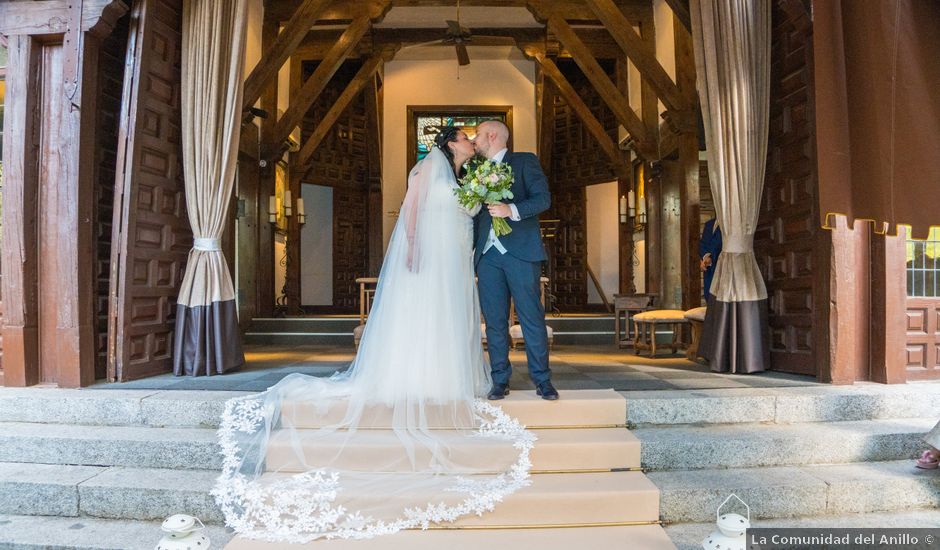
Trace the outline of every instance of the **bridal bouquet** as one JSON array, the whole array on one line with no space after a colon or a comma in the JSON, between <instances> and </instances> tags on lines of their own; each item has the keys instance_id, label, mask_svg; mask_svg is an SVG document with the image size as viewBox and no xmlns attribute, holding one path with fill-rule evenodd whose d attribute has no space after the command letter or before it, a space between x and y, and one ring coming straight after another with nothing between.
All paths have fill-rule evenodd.
<instances>
[{"instance_id":1,"label":"bridal bouquet","mask_svg":"<svg viewBox=\"0 0 940 550\"><path fill-rule=\"evenodd\" d=\"M461 205L469 211L482 204L499 204L504 199L513 199L513 194L510 190L513 180L512 168L507 164L489 160L475 161L471 160L467 173L459 182L459 187L454 191ZM505 219L493 217L491 222L497 237L508 234L513 230Z\"/></svg>"}]
</instances>

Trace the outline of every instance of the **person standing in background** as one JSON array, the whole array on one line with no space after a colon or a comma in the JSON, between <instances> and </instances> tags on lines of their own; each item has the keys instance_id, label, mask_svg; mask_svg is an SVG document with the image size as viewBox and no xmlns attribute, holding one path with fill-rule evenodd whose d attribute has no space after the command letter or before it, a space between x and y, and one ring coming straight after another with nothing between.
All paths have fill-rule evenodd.
<instances>
[{"instance_id":1,"label":"person standing in background","mask_svg":"<svg viewBox=\"0 0 940 550\"><path fill-rule=\"evenodd\" d=\"M722 237L720 228L716 218L712 218L705 222L702 235L699 242L699 254L701 258L701 262L700 267L703 272L703 295L707 304L709 296L711 284L714 274L717 261L722 249Z\"/></svg>"}]
</instances>

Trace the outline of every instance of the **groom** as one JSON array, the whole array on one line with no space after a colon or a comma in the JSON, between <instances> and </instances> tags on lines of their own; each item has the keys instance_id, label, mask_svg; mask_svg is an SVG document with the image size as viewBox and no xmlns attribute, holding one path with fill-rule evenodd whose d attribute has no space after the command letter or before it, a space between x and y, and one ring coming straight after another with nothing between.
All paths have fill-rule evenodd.
<instances>
[{"instance_id":1,"label":"groom","mask_svg":"<svg viewBox=\"0 0 940 550\"><path fill-rule=\"evenodd\" d=\"M510 165L514 178L512 185L513 202L490 205L475 217L475 251L474 255L481 307L486 325L486 333L493 383L487 399L498 400L508 395L512 369L509 359L509 320L510 298L514 301L524 337L530 377L535 384L537 394L547 400L556 400L559 396L550 379L547 333L541 295L541 263L547 259L541 239L538 216L550 207L550 194L547 181L536 156L531 153L508 152L509 129L500 121L488 121L479 125L473 142L476 153L488 159ZM513 232L497 238L492 228L492 217L506 218Z\"/></svg>"}]
</instances>

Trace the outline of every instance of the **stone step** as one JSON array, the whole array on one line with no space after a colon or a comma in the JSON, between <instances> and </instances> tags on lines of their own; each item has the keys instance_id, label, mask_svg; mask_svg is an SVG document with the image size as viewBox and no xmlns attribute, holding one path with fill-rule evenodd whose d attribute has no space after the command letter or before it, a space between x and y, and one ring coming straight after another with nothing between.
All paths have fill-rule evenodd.
<instances>
[{"instance_id":1,"label":"stone step","mask_svg":"<svg viewBox=\"0 0 940 550\"><path fill-rule=\"evenodd\" d=\"M0 514L42 515L49 516L87 516L99 518L142 520L157 520L179 512L194 515L206 522L220 523L224 520L209 492L219 474L213 471L33 464L13 463L0 463Z\"/></svg>"},{"instance_id":2,"label":"stone step","mask_svg":"<svg viewBox=\"0 0 940 550\"><path fill-rule=\"evenodd\" d=\"M335 316L292 318L252 318L248 332L259 333L338 333L351 335L355 327L359 325L359 316Z\"/></svg>"},{"instance_id":3,"label":"stone step","mask_svg":"<svg viewBox=\"0 0 940 550\"><path fill-rule=\"evenodd\" d=\"M647 550L671 550L676 548L660 525L502 530L449 530L407 531L363 541L319 540L307 545L287 545L283 543L268 543L235 537L223 527L210 525L205 532L210 539L213 548L232 550L276 550L307 547L328 550L393 550L397 548L416 550L478 550L482 548L538 548L544 550L568 550L572 548L635 548ZM112 550L116 548L127 550L152 550L161 538L160 522L82 518L45 517L20 515L0 515L0 548L56 550Z\"/></svg>"},{"instance_id":4,"label":"stone step","mask_svg":"<svg viewBox=\"0 0 940 550\"><path fill-rule=\"evenodd\" d=\"M940 406L940 383L916 383L895 385L859 384L849 386L814 386L750 389L704 389L692 391L671 390L659 391L625 391L619 392L627 399L630 424L639 426L650 425L743 423L763 422L784 423L824 422L900 418L935 418Z\"/></svg>"},{"instance_id":5,"label":"stone step","mask_svg":"<svg viewBox=\"0 0 940 550\"><path fill-rule=\"evenodd\" d=\"M17 423L0 423L0 462L156 468L174 468L188 470L220 470L221 460L214 430L189 428L110 427ZM628 430L621 428L598 428L594 429L533 429L538 441L531 454L533 469L537 471L571 471L640 468L640 443ZM354 449L347 448L348 457L359 456L368 469L369 460L378 457L388 445L397 445L397 440L392 432L381 430L359 430ZM293 465L294 454L285 436L276 434L271 443L269 469L300 470L299 466ZM463 446L455 445L454 452L469 454L478 450L466 441ZM339 447L320 444L317 451L328 455ZM336 444L340 444L344 434L340 433L334 439ZM307 457L316 462L316 456L312 449Z\"/></svg>"},{"instance_id":6,"label":"stone step","mask_svg":"<svg viewBox=\"0 0 940 550\"><path fill-rule=\"evenodd\" d=\"M898 460L913 457L923 446L922 438L934 425L937 420L917 418L820 423L790 424L733 424L723 425L648 427L632 430L642 444L642 467L652 470L690 470L818 464L830 464Z\"/></svg>"},{"instance_id":7,"label":"stone step","mask_svg":"<svg viewBox=\"0 0 940 550\"><path fill-rule=\"evenodd\" d=\"M577 471L640 468L640 443L628 430L621 428L596 428L591 429L554 429L532 430L538 439L530 455L533 471ZM266 463L267 471L298 472L309 470L304 464L322 463L342 451L345 465L360 464L363 471L372 471L375 464L386 462L387 449L400 445L398 437L394 432L386 430L361 430L356 433L354 443L348 442L348 433L338 432L326 437L317 437L315 444L303 444L304 436L316 434L314 430L297 430L305 458L302 464L296 457L294 436L286 432L277 432L270 438ZM448 448L448 455L454 462L484 469L488 463L512 464L519 452L502 442L483 438L467 438L455 432L438 431ZM413 461L425 463L431 458L425 449L416 449ZM403 456L396 472L414 469L407 456Z\"/></svg>"},{"instance_id":8,"label":"stone step","mask_svg":"<svg viewBox=\"0 0 940 550\"><path fill-rule=\"evenodd\" d=\"M85 516L114 519L155 520L177 513L192 514L209 523L221 523L223 518L209 493L217 476L216 472L113 467L99 468L0 463L0 513ZM460 519L455 525L464 527L529 526L558 526L580 524L657 522L659 518L659 491L641 472L604 472L599 473L549 474L534 475L530 485L505 498L492 513ZM428 503L435 500L434 493L426 496ZM395 496L379 495L375 498L389 499Z\"/></svg>"},{"instance_id":9,"label":"stone step","mask_svg":"<svg viewBox=\"0 0 940 550\"><path fill-rule=\"evenodd\" d=\"M531 484L505 497L493 511L479 516L464 516L448 526L450 528L518 528L574 526L583 525L659 522L659 491L642 472L631 471L608 472L541 474L531 476ZM391 503L398 498L397 494L358 494L349 488L348 494L358 501L380 500ZM432 488L407 492L408 501L436 502L438 498ZM264 475L273 480L290 474L269 474ZM409 505L403 501L402 507Z\"/></svg>"},{"instance_id":10,"label":"stone step","mask_svg":"<svg viewBox=\"0 0 940 550\"><path fill-rule=\"evenodd\" d=\"M486 547L496 550L513 549L566 550L577 548L591 549L598 548L631 548L647 550L674 550L675 546L660 525L634 525L597 527L482 530L450 530L406 531L383 537L359 541L353 540L319 540L303 545L290 545L290 548L337 550L432 550L479 550ZM224 550L280 550L286 547L283 543L270 543L234 537Z\"/></svg>"},{"instance_id":11,"label":"stone step","mask_svg":"<svg viewBox=\"0 0 940 550\"><path fill-rule=\"evenodd\" d=\"M923 509L889 513L850 514L835 516L826 516L807 518L790 518L766 520L757 519L752 521L752 526L764 528L805 528L810 529L855 528L865 529L882 528L940 528L940 509ZM664 529L679 550L701 550L703 540L716 529L714 513L708 523L690 523L669 525Z\"/></svg>"},{"instance_id":12,"label":"stone step","mask_svg":"<svg viewBox=\"0 0 940 550\"><path fill-rule=\"evenodd\" d=\"M88 426L23 423L0 423L0 462L13 462L110 466L123 466L143 468L212 469L221 469L221 457L217 443L215 430L194 428L167 428L112 426Z\"/></svg>"},{"instance_id":13,"label":"stone step","mask_svg":"<svg viewBox=\"0 0 940 550\"><path fill-rule=\"evenodd\" d=\"M668 523L701 522L714 521L716 509L729 494L734 493L749 504L752 518L780 518L881 512L940 506L940 476L937 472L917 469L911 460L828 465L791 466L760 468L656 472L649 473L648 477L661 491L661 519Z\"/></svg>"},{"instance_id":14,"label":"stone step","mask_svg":"<svg viewBox=\"0 0 940 550\"><path fill-rule=\"evenodd\" d=\"M603 427L626 424L627 403L615 390L579 390L565 391L559 400L551 402L541 399L532 391L513 391L504 399L493 403L500 407L505 413L531 428L582 427ZM297 428L316 428L341 422L346 412L346 403L337 403L325 413L318 411L310 404L293 404L287 401L282 408L282 421L287 425ZM370 427L390 427L391 410L371 406L363 415L363 425ZM424 411L430 428L453 426L453 412L446 408L438 421L432 411Z\"/></svg>"},{"instance_id":15,"label":"stone step","mask_svg":"<svg viewBox=\"0 0 940 550\"><path fill-rule=\"evenodd\" d=\"M112 550L119 548L123 550L153 550L164 534L160 529L161 522L64 517L51 517L20 515L0 515L0 548L7 550ZM224 527L209 525L204 532L210 539L212 548L222 548L233 536Z\"/></svg>"}]
</instances>

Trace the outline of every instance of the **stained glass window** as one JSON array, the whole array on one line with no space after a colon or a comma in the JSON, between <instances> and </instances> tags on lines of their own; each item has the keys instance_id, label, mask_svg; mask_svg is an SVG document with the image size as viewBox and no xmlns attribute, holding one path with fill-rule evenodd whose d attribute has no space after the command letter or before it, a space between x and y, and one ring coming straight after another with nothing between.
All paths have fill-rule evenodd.
<instances>
[{"instance_id":1,"label":"stained glass window","mask_svg":"<svg viewBox=\"0 0 940 550\"><path fill-rule=\"evenodd\" d=\"M469 116L458 115L450 116L428 115L417 115L415 122L417 129L417 160L421 160L428 153L442 127L453 126L462 128L469 138L475 137L477 128L482 122L495 119L505 122L507 117L501 113L491 113L482 115L476 114Z\"/></svg>"}]
</instances>

